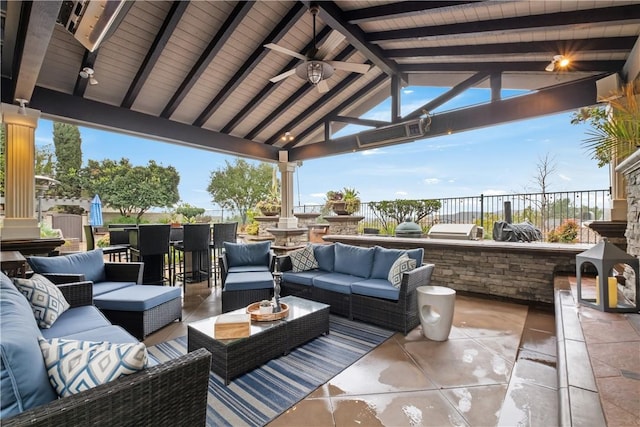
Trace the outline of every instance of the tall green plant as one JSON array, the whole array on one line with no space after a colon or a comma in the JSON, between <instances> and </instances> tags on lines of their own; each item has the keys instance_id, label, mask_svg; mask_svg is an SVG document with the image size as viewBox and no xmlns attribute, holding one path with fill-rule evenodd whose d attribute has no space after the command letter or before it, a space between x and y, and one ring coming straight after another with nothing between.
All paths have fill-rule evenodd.
<instances>
[{"instance_id":1,"label":"tall green plant","mask_svg":"<svg viewBox=\"0 0 640 427\"><path fill-rule=\"evenodd\" d=\"M374 213L380 220L384 229L389 229L389 219L395 220L396 224L403 222L408 218L418 223L422 219L439 210L442 203L438 200L415 200L397 199L392 201L369 202L369 205L372 209Z\"/></svg>"},{"instance_id":2,"label":"tall green plant","mask_svg":"<svg viewBox=\"0 0 640 427\"><path fill-rule=\"evenodd\" d=\"M583 141L583 145L601 167L609 163L613 157L623 158L640 148L640 106L638 102L638 89L634 83L626 84L620 93L620 97L610 100L607 107L599 107L583 108L572 116L571 124L587 123L592 127L587 132L588 137Z\"/></svg>"}]
</instances>

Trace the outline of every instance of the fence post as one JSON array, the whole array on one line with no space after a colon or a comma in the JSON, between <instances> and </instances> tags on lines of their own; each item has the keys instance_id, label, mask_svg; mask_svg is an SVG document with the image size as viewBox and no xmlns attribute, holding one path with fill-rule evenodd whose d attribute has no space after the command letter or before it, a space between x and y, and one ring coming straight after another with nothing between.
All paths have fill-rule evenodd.
<instances>
[{"instance_id":1,"label":"fence post","mask_svg":"<svg viewBox=\"0 0 640 427\"><path fill-rule=\"evenodd\" d=\"M481 222L480 226L484 229L484 196L482 193L480 196L480 222Z\"/></svg>"}]
</instances>

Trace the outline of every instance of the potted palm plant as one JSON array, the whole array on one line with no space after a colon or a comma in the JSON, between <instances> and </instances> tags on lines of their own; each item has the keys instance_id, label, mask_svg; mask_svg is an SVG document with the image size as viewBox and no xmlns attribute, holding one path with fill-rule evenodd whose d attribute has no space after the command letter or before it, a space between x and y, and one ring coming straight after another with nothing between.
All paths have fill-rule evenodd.
<instances>
[{"instance_id":1,"label":"potted palm plant","mask_svg":"<svg viewBox=\"0 0 640 427\"><path fill-rule=\"evenodd\" d=\"M332 210L336 215L350 215L356 212L360 209L360 200L358 191L353 188L346 187L341 190L331 190L326 193L326 206Z\"/></svg>"},{"instance_id":2,"label":"potted palm plant","mask_svg":"<svg viewBox=\"0 0 640 427\"><path fill-rule=\"evenodd\" d=\"M614 157L621 159L626 157L640 148L640 107L638 101L638 89L634 83L630 83L624 86L618 97L611 99L606 108L598 107L583 108L572 117L571 123L575 124L582 123L587 123L592 127L587 132L588 137L583 142L584 146L592 155L594 159L598 160L598 165L601 167L611 162Z\"/></svg>"}]
</instances>

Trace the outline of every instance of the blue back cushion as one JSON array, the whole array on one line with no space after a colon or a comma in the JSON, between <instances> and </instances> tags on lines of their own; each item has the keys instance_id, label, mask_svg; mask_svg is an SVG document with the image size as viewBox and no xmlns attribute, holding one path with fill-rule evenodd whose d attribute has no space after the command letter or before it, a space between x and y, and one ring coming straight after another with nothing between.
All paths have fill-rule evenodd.
<instances>
[{"instance_id":1,"label":"blue back cushion","mask_svg":"<svg viewBox=\"0 0 640 427\"><path fill-rule=\"evenodd\" d=\"M62 256L54 257L35 257L37 256L28 257L27 260L34 272L42 274L47 273L76 274L83 274L86 280L97 282L101 282L106 279L105 272L103 254L102 249L96 249L90 251Z\"/></svg>"},{"instance_id":2,"label":"blue back cushion","mask_svg":"<svg viewBox=\"0 0 640 427\"><path fill-rule=\"evenodd\" d=\"M270 257L270 241L251 244L247 244L226 242L223 243L229 268L230 267L252 265L269 265Z\"/></svg>"},{"instance_id":3,"label":"blue back cushion","mask_svg":"<svg viewBox=\"0 0 640 427\"><path fill-rule=\"evenodd\" d=\"M416 268L422 265L423 256L424 252L423 248L418 248L410 250L393 249L389 249L378 246L375 247L374 261L370 277L374 279L387 279L392 265L402 254L407 253L410 258L416 260Z\"/></svg>"},{"instance_id":4,"label":"blue back cushion","mask_svg":"<svg viewBox=\"0 0 640 427\"><path fill-rule=\"evenodd\" d=\"M375 248L366 248L343 244L339 242L335 244L335 259L334 272L348 274L365 278L369 278L371 273L374 258Z\"/></svg>"},{"instance_id":5,"label":"blue back cushion","mask_svg":"<svg viewBox=\"0 0 640 427\"><path fill-rule=\"evenodd\" d=\"M319 269L325 271L333 272L334 268L335 251L334 250L335 244L324 245L320 244L313 245L314 255L319 265Z\"/></svg>"},{"instance_id":6,"label":"blue back cushion","mask_svg":"<svg viewBox=\"0 0 640 427\"><path fill-rule=\"evenodd\" d=\"M0 272L0 325L2 332L2 338L0 342L0 418L4 418L18 414L23 411L52 401L57 399L57 395L49 383L47 372L38 342L40 334L31 308L27 300L14 286L9 278Z\"/></svg>"}]
</instances>

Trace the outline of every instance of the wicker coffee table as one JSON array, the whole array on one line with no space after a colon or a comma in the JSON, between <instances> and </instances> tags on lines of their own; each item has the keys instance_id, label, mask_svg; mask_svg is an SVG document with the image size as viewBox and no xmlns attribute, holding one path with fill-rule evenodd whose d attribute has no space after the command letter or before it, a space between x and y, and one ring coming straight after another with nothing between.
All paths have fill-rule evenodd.
<instances>
[{"instance_id":1,"label":"wicker coffee table","mask_svg":"<svg viewBox=\"0 0 640 427\"><path fill-rule=\"evenodd\" d=\"M274 358L287 353L292 349L320 335L329 333L329 305L293 296L282 297L280 301L289 305L289 315L281 320L265 322L252 322L249 337L236 339L215 339L214 334L214 326L217 316L190 323L188 327L188 352L204 347L212 353L211 370L223 378L226 385L233 378L249 371L265 363ZM244 313L246 309L242 308L229 313Z\"/></svg>"}]
</instances>

